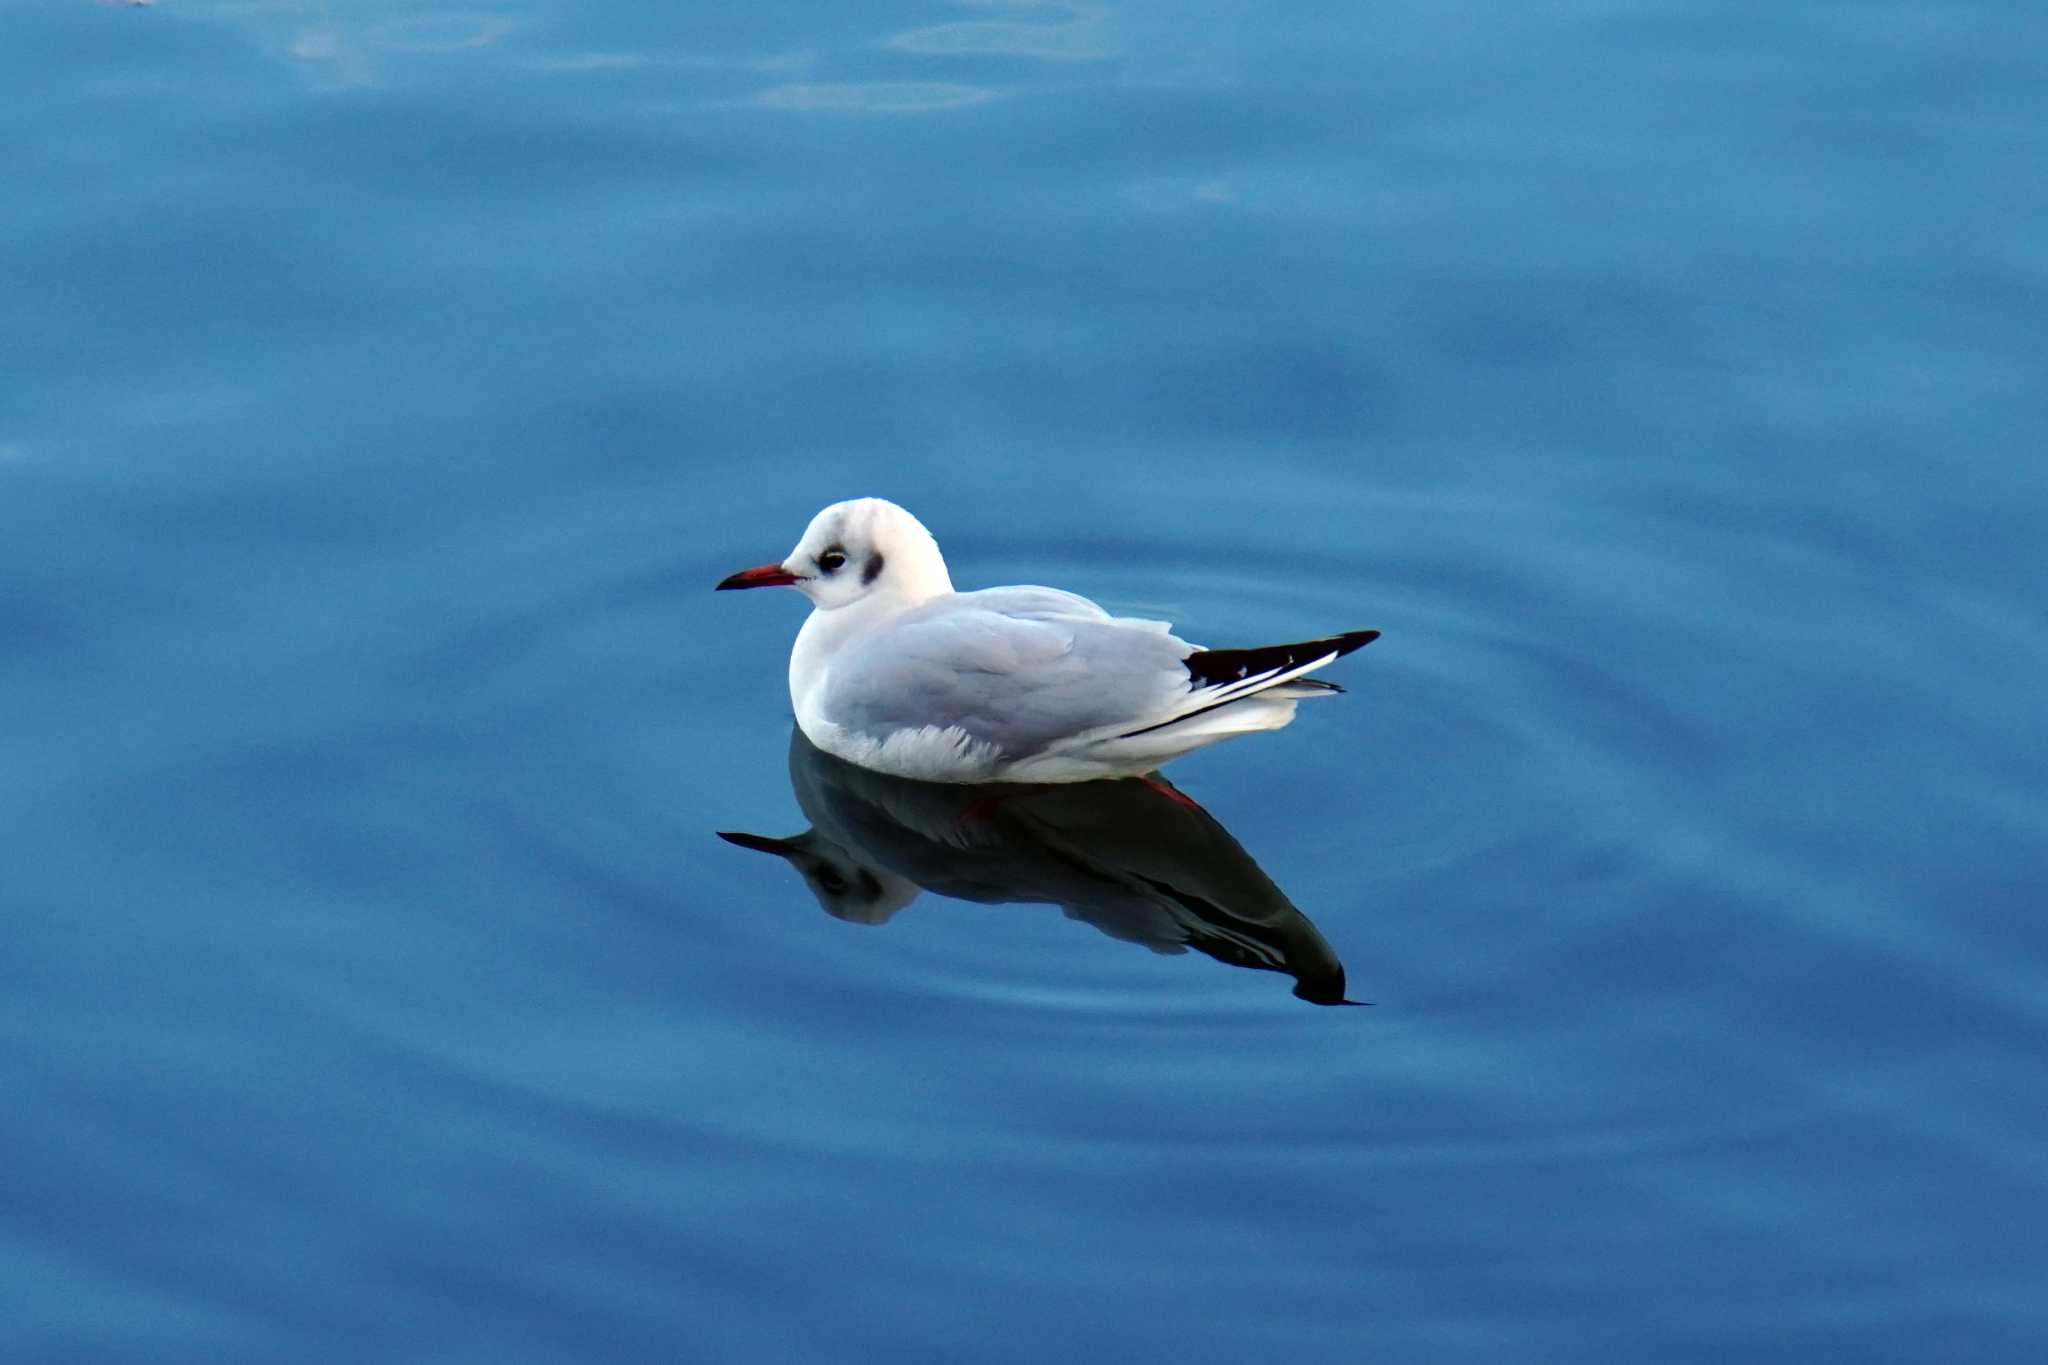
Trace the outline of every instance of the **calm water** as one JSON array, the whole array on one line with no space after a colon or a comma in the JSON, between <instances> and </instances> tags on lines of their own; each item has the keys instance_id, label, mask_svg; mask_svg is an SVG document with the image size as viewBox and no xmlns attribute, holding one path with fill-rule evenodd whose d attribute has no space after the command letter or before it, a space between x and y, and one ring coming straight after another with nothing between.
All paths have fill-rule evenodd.
<instances>
[{"instance_id":1,"label":"calm water","mask_svg":"<svg viewBox=\"0 0 2048 1365\"><path fill-rule=\"evenodd\" d=\"M649 10L566 0L444 12L410 4L17 2L1 7L0 778L7 943L0 960L0 1352L8 1361L2038 1361L2048 1349L2047 629L2042 542L2048 514L2048 15L2013 3L1394 5L800 3ZM1206 812L1137 812L1119 789L970 818L832 771L791 743L783 669L800 602L708 590L725 572L781 556L824 501L875 492L934 527L961 584L1057 583L1221 646L1373 626L1386 638L1332 670L1350 694L1171 769Z\"/></svg>"}]
</instances>

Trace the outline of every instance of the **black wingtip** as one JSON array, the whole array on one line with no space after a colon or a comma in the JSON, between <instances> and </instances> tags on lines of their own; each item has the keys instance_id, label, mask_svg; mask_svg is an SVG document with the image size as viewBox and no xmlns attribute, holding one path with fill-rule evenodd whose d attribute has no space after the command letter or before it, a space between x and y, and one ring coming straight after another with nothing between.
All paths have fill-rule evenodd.
<instances>
[{"instance_id":1,"label":"black wingtip","mask_svg":"<svg viewBox=\"0 0 2048 1365\"><path fill-rule=\"evenodd\" d=\"M1381 636L1378 630L1362 630L1302 642L1234 650L1197 650L1183 662L1195 686L1225 686L1251 675L1290 669L1324 656L1340 657L1365 646Z\"/></svg>"}]
</instances>

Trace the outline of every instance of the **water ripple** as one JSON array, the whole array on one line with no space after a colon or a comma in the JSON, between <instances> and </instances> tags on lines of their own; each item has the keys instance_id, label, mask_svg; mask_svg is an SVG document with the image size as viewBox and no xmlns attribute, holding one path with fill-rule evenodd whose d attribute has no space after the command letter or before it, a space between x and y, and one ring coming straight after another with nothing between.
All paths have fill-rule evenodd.
<instances>
[{"instance_id":1,"label":"water ripple","mask_svg":"<svg viewBox=\"0 0 2048 1365\"><path fill-rule=\"evenodd\" d=\"M957 83L922 81L876 81L839 83L797 83L772 87L756 94L750 102L758 107L785 111L848 114L915 114L970 107L997 99L1001 92L988 87Z\"/></svg>"}]
</instances>

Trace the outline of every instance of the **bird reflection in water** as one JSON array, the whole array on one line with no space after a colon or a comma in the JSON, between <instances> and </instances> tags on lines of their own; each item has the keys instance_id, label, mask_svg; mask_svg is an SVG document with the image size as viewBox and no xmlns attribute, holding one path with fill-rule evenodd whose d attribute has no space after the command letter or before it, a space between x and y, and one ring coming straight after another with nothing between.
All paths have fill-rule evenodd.
<instances>
[{"instance_id":1,"label":"bird reflection in water","mask_svg":"<svg viewBox=\"0 0 2048 1365\"><path fill-rule=\"evenodd\" d=\"M796 730L790 739L789 770L795 797L813 828L789 838L721 831L728 843L780 856L799 871L824 910L838 919L871 925L884 923L924 891L978 903L1049 903L1111 937L1169 954L1192 949L1229 965L1281 972L1295 978L1294 995L1318 1005L1347 1004L1343 966L1318 931L1211 815L1158 777L1044 785L965 785L918 782L861 768L824 753Z\"/></svg>"}]
</instances>

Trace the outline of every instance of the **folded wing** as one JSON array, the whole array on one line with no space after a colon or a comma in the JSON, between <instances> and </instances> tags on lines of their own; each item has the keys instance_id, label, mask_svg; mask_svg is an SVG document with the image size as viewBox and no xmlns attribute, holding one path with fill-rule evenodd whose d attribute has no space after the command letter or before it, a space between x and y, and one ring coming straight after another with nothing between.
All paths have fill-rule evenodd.
<instances>
[{"instance_id":1,"label":"folded wing","mask_svg":"<svg viewBox=\"0 0 2048 1365\"><path fill-rule=\"evenodd\" d=\"M834 663L823 705L823 719L879 742L900 729L952 728L1014 760L1078 736L1128 726L1173 708L1190 687L1184 662L1194 648L1172 636L1164 623L1113 618L1090 601L1048 589L1007 588L950 597L912 611L871 635Z\"/></svg>"}]
</instances>

